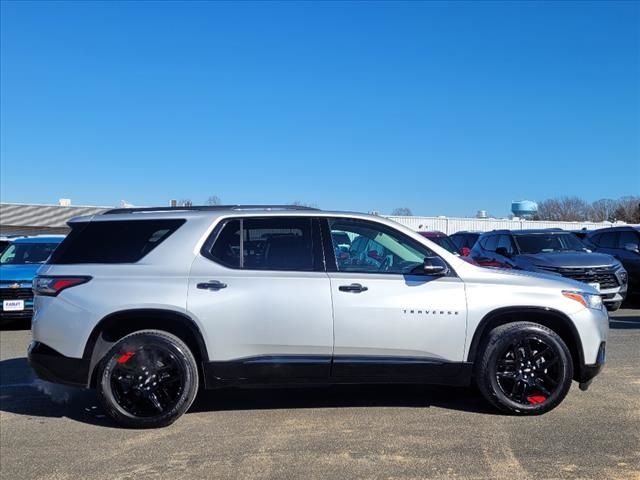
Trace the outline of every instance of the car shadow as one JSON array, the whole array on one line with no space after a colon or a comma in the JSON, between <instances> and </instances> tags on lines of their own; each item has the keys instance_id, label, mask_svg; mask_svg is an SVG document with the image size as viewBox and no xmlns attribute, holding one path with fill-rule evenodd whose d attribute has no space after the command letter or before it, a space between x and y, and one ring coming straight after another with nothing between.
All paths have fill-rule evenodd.
<instances>
[{"instance_id":1,"label":"car shadow","mask_svg":"<svg viewBox=\"0 0 640 480\"><path fill-rule=\"evenodd\" d=\"M0 319L0 331L9 331L30 330L31 326L31 319Z\"/></svg>"},{"instance_id":2,"label":"car shadow","mask_svg":"<svg viewBox=\"0 0 640 480\"><path fill-rule=\"evenodd\" d=\"M479 393L471 388L410 385L337 385L322 387L270 388L228 388L216 390L201 390L188 413L201 412L283 409L384 407L419 408L437 407L461 411L488 414L500 414L483 400ZM116 427L100 406L95 391L58 385L38 380L24 357L0 361L0 412L34 417L60 418L65 417L80 422L103 427Z\"/></svg>"},{"instance_id":3,"label":"car shadow","mask_svg":"<svg viewBox=\"0 0 640 480\"><path fill-rule=\"evenodd\" d=\"M616 316L614 314L610 316L609 324L611 329L623 329L621 330L630 329L640 329L640 315L628 316Z\"/></svg>"}]
</instances>

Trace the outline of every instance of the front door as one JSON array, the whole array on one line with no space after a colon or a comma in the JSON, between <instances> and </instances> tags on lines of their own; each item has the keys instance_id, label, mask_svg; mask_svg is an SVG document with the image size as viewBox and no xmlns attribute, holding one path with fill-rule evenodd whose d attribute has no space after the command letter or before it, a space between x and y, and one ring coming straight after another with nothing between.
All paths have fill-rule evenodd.
<instances>
[{"instance_id":1,"label":"front door","mask_svg":"<svg viewBox=\"0 0 640 480\"><path fill-rule=\"evenodd\" d=\"M332 375L336 377L436 377L454 375L462 363L466 329L466 304L464 283L452 272L444 276L425 276L423 264L425 258L434 255L424 244L381 223L332 217L325 225L325 237L331 237L331 243L325 240L325 251L329 249L333 257L328 264L333 301L334 323L334 359Z\"/></svg>"},{"instance_id":2,"label":"front door","mask_svg":"<svg viewBox=\"0 0 640 480\"><path fill-rule=\"evenodd\" d=\"M188 310L203 324L213 375L219 379L277 380L283 378L325 378L329 377L333 344L333 326L330 284L323 264L318 221L310 217L282 217L228 219L214 231L213 238L205 244L202 255L197 257L192 267L189 283Z\"/></svg>"}]
</instances>

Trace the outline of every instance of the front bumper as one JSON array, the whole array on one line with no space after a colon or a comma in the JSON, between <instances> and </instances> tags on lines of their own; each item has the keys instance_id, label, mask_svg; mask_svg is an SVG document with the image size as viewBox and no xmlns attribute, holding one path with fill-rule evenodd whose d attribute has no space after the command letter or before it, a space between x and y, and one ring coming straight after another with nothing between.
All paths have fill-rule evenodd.
<instances>
[{"instance_id":1,"label":"front bumper","mask_svg":"<svg viewBox=\"0 0 640 480\"><path fill-rule=\"evenodd\" d=\"M626 299L627 294L628 284L626 283L622 285L622 286L610 289L603 289L599 292L602 298L605 305L617 303L622 302Z\"/></svg>"},{"instance_id":2,"label":"front bumper","mask_svg":"<svg viewBox=\"0 0 640 480\"><path fill-rule=\"evenodd\" d=\"M578 380L580 389L586 391L589 387L592 381L600 372L604 366L606 359L606 342L602 342L598 350L597 360L595 364L585 365L582 366Z\"/></svg>"},{"instance_id":3,"label":"front bumper","mask_svg":"<svg viewBox=\"0 0 640 480\"><path fill-rule=\"evenodd\" d=\"M1 288L0 286L0 320L13 320L11 319L24 320L31 319L33 315L33 294L31 290L31 285L26 283L21 284L20 288L15 288L7 287L5 282ZM10 310L4 311L4 300L19 300L23 301L24 306L23 310Z\"/></svg>"},{"instance_id":4,"label":"front bumper","mask_svg":"<svg viewBox=\"0 0 640 480\"><path fill-rule=\"evenodd\" d=\"M34 341L29 345L28 352L28 357L29 363L39 378L50 382L82 387L86 387L88 383L89 362L83 359L80 359L67 357L41 342Z\"/></svg>"}]
</instances>

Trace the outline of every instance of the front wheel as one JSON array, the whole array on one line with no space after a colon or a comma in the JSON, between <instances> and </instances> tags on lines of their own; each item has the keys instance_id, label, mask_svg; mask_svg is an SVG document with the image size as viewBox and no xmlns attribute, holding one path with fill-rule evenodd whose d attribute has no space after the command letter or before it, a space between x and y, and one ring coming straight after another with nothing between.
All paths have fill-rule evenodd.
<instances>
[{"instance_id":1,"label":"front wheel","mask_svg":"<svg viewBox=\"0 0 640 480\"><path fill-rule=\"evenodd\" d=\"M501 410L512 414L527 415L541 414L551 410L561 403L569 391L573 375L573 365L570 353L564 341L553 331L541 325L528 322L516 322L498 327L491 331L480 358L476 371L476 379L479 390L488 401Z\"/></svg>"},{"instance_id":2,"label":"front wheel","mask_svg":"<svg viewBox=\"0 0 640 480\"><path fill-rule=\"evenodd\" d=\"M620 300L619 302L615 302L606 304L605 305L608 311L616 311L621 308L622 303Z\"/></svg>"},{"instance_id":3,"label":"front wheel","mask_svg":"<svg viewBox=\"0 0 640 480\"><path fill-rule=\"evenodd\" d=\"M98 397L106 411L116 422L124 426L136 428L155 428L169 425L188 410L196 396L198 385L197 366L193 355L185 343L177 337L166 332L154 330L145 330L133 333L123 338L115 344L100 363L98 374Z\"/></svg>"}]
</instances>

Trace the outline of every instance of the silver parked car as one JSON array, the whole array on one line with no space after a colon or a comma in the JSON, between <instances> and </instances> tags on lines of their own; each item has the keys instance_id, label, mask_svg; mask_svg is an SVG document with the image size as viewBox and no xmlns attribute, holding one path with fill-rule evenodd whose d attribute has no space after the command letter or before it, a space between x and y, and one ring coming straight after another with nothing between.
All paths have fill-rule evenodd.
<instances>
[{"instance_id":1,"label":"silver parked car","mask_svg":"<svg viewBox=\"0 0 640 480\"><path fill-rule=\"evenodd\" d=\"M137 427L166 426L188 410L201 383L207 388L249 385L350 383L429 383L464 386L474 382L487 400L503 411L518 414L539 414L551 410L564 399L574 379L585 389L604 364L609 317L595 288L554 275L485 269L470 264L409 229L377 216L293 207L222 206L163 209L121 209L70 221L72 231L39 272L33 287L36 293L30 363L42 379L96 389L107 412L120 424Z\"/></svg>"}]
</instances>

